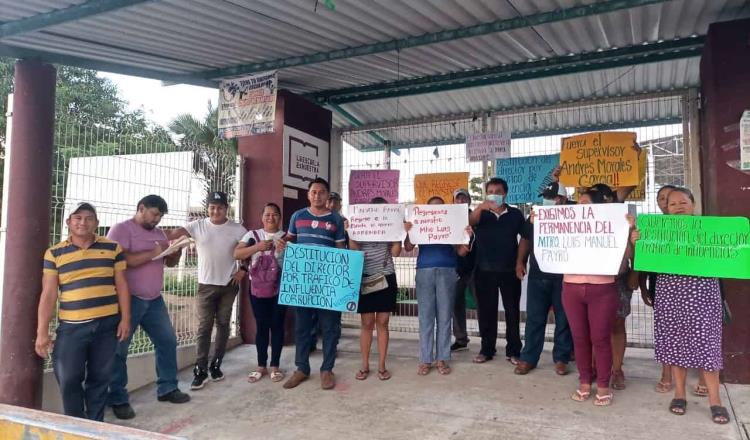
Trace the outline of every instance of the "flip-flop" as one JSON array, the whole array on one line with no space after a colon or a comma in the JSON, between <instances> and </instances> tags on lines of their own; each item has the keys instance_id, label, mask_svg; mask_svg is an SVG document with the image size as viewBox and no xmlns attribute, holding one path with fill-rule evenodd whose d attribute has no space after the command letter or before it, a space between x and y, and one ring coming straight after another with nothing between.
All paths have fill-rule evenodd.
<instances>
[{"instance_id":1,"label":"flip-flop","mask_svg":"<svg viewBox=\"0 0 750 440\"><path fill-rule=\"evenodd\" d=\"M575 393L571 394L571 399L578 402L583 402L587 401L590 397L591 396L591 392L590 391L586 392L579 390L581 389L576 389Z\"/></svg>"},{"instance_id":2,"label":"flip-flop","mask_svg":"<svg viewBox=\"0 0 750 440\"><path fill-rule=\"evenodd\" d=\"M264 371L255 371L250 373L249 373L247 377L248 382L253 383L255 383L262 379L266 372Z\"/></svg>"},{"instance_id":3,"label":"flip-flop","mask_svg":"<svg viewBox=\"0 0 750 440\"><path fill-rule=\"evenodd\" d=\"M440 375L447 375L451 373L451 367L446 363L442 361L437 363L436 367Z\"/></svg>"},{"instance_id":4,"label":"flip-flop","mask_svg":"<svg viewBox=\"0 0 750 440\"><path fill-rule=\"evenodd\" d=\"M670 413L681 416L686 414L687 407L687 403L686 399L675 398L671 400L669 407Z\"/></svg>"},{"instance_id":5,"label":"flip-flop","mask_svg":"<svg viewBox=\"0 0 750 440\"><path fill-rule=\"evenodd\" d=\"M355 379L362 381L363 380L367 379L367 378L369 375L369 369L364 370L360 369L355 375Z\"/></svg>"},{"instance_id":6,"label":"flip-flop","mask_svg":"<svg viewBox=\"0 0 750 440\"><path fill-rule=\"evenodd\" d=\"M707 397L709 394L708 389L706 386L702 386L702 385L697 384L693 387L692 392L695 396L702 397Z\"/></svg>"},{"instance_id":7,"label":"flip-flop","mask_svg":"<svg viewBox=\"0 0 750 440\"><path fill-rule=\"evenodd\" d=\"M283 372L279 371L274 371L270 373L270 377L273 382L279 382L283 380L285 376Z\"/></svg>"},{"instance_id":8,"label":"flip-flop","mask_svg":"<svg viewBox=\"0 0 750 440\"><path fill-rule=\"evenodd\" d=\"M624 372L622 370L612 371L611 384L612 388L616 390L623 390L626 388Z\"/></svg>"},{"instance_id":9,"label":"flip-flop","mask_svg":"<svg viewBox=\"0 0 750 440\"><path fill-rule=\"evenodd\" d=\"M597 393L595 396L594 405L602 407L606 406L610 406L612 403L613 398L613 394L611 393L601 396Z\"/></svg>"},{"instance_id":10,"label":"flip-flop","mask_svg":"<svg viewBox=\"0 0 750 440\"><path fill-rule=\"evenodd\" d=\"M655 387L655 391L659 393L667 393L671 391L673 387L672 383L666 383L660 380L656 385Z\"/></svg>"},{"instance_id":11,"label":"flip-flop","mask_svg":"<svg viewBox=\"0 0 750 440\"><path fill-rule=\"evenodd\" d=\"M430 373L431 368L431 364L424 363L420 363L422 364L419 364L417 373L421 376L425 376Z\"/></svg>"},{"instance_id":12,"label":"flip-flop","mask_svg":"<svg viewBox=\"0 0 750 440\"><path fill-rule=\"evenodd\" d=\"M391 373L386 369L384 370L378 370L378 374L377 375L378 379L382 381L389 380L391 377Z\"/></svg>"}]
</instances>

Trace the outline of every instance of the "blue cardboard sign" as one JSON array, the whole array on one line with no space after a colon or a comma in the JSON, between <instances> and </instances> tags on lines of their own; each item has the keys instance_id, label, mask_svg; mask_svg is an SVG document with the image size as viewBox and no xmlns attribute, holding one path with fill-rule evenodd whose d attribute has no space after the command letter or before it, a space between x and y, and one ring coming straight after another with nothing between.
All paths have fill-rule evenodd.
<instances>
[{"instance_id":1,"label":"blue cardboard sign","mask_svg":"<svg viewBox=\"0 0 750 440\"><path fill-rule=\"evenodd\" d=\"M279 304L293 306L323 309L345 312L353 312L357 310L364 260L364 252L328 247L301 245L289 243L286 248L283 262L279 294Z\"/></svg>"},{"instance_id":2,"label":"blue cardboard sign","mask_svg":"<svg viewBox=\"0 0 750 440\"><path fill-rule=\"evenodd\" d=\"M496 176L504 179L508 184L508 193L505 201L512 204L529 203L540 203L542 198L538 196L545 187L552 182L552 173L559 164L560 154L545 155L521 157L502 159L496 159Z\"/></svg>"}]
</instances>

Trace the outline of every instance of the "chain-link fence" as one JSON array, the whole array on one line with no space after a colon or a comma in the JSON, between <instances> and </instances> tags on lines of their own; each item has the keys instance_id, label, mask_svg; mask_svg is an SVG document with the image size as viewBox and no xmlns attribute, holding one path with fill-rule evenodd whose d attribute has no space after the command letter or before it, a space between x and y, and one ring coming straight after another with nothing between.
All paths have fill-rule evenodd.
<instances>
[{"instance_id":1,"label":"chain-link fence","mask_svg":"<svg viewBox=\"0 0 750 440\"><path fill-rule=\"evenodd\" d=\"M613 131L613 120L620 116L641 121L630 127L618 127L616 131L635 131L640 144L647 152L647 173L645 190L640 200L627 202L636 205L639 213L659 213L655 193L665 184L681 185L685 183L683 136L683 126L680 122L682 97L675 95L639 101L603 103L582 108L563 107L546 110L519 112L505 112L485 118L475 115L461 119L392 127L343 132L342 189L344 212L348 209L348 183L350 169L382 169L387 167L382 147L383 139L389 140L393 149L390 156L390 168L400 170L399 202L408 203L414 200L414 178L415 174L469 171L469 190L475 203L482 199L483 167L482 163L466 163L464 137L468 134L482 131L509 130L513 133L511 147L513 157L559 153L562 137L589 131ZM399 288L398 307L390 324L395 330L418 332L415 287L416 259L412 256L396 257L396 269ZM635 291L631 301L631 313L627 320L628 341L631 346L651 347L653 343L653 311L641 301L640 292ZM478 327L475 310L468 310L468 331L478 336ZM350 313L344 317L344 325L359 326L359 317ZM526 283L524 280L521 308L524 316ZM668 118L655 118L654 114L671 114ZM552 337L554 328L548 325L547 336ZM499 333L504 334L504 322L500 322ZM528 214L529 205L520 207Z\"/></svg>"},{"instance_id":2,"label":"chain-link fence","mask_svg":"<svg viewBox=\"0 0 750 440\"><path fill-rule=\"evenodd\" d=\"M205 202L208 191L218 190L227 192L230 198L230 217L239 221L239 156L230 148L209 146L174 138L163 130L135 133L124 132L94 123L81 123L60 118L56 121L53 172L50 246L65 239L67 235L65 220L74 207L82 201L90 202L97 208L99 220L98 235L105 235L113 225L134 217L138 200L149 194L158 194L167 201L169 212L161 219L160 228L183 227L187 222L205 217ZM191 345L194 341L198 325L194 304L197 290L197 257L194 246L184 250L179 265L165 269L162 293L180 346ZM142 330L137 329L130 347L130 354L144 353L154 350L151 341ZM237 334L239 325L236 306L232 324L232 337Z\"/></svg>"}]
</instances>

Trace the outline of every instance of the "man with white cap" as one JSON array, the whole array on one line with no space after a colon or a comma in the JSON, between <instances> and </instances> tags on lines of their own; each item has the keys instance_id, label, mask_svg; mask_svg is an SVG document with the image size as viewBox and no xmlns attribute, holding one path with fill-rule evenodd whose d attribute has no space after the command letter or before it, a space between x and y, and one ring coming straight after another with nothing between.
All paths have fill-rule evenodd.
<instances>
[{"instance_id":1,"label":"man with white cap","mask_svg":"<svg viewBox=\"0 0 750 440\"><path fill-rule=\"evenodd\" d=\"M459 351L468 350L469 339L466 327L466 304L465 291L468 286L471 290L472 295L475 295L474 289L473 276L475 261L475 254L473 251L473 243L474 237L472 234L469 253L465 256L458 256L456 268L458 279L456 283L456 292L454 305L452 327L455 341L451 346L451 351ZM459 188L453 192L453 204L466 204L468 209L470 205L471 199L469 192L463 188ZM467 213L471 213L470 207Z\"/></svg>"},{"instance_id":2,"label":"man with white cap","mask_svg":"<svg viewBox=\"0 0 750 440\"><path fill-rule=\"evenodd\" d=\"M517 277L522 280L526 274L527 263L530 255L527 290L527 316L525 330L525 342L520 355L520 360L514 371L515 374L523 375L527 374L536 367L543 349L547 319L550 307L554 308L555 324L553 358L555 365L555 371L559 376L568 374L567 365L570 360L573 347L571 333L562 304L562 275L542 272L539 267L533 251L533 213L526 222L522 230L516 266ZM551 182L539 195L543 200L543 205L563 205L576 203L568 201L567 189L557 182Z\"/></svg>"}]
</instances>

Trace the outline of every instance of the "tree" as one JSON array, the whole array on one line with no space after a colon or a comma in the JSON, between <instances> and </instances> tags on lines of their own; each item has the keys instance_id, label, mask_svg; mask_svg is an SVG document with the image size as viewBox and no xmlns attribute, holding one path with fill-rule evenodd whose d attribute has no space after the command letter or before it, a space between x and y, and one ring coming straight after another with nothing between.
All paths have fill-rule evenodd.
<instances>
[{"instance_id":1,"label":"tree","mask_svg":"<svg viewBox=\"0 0 750 440\"><path fill-rule=\"evenodd\" d=\"M169 125L169 129L175 134L181 137L180 144L182 149L194 152L193 168L195 173L202 174L205 178L204 186L207 194L213 191L221 191L226 193L230 201L234 198L237 145L236 139L225 140L218 137L218 108L213 106L209 100L207 107L207 112L202 121L189 114L179 114Z\"/></svg>"},{"instance_id":2,"label":"tree","mask_svg":"<svg viewBox=\"0 0 750 440\"><path fill-rule=\"evenodd\" d=\"M482 186L484 182L481 177L475 177L470 180L470 184L469 193L470 191L472 201L481 202L483 199L483 190Z\"/></svg>"}]
</instances>

